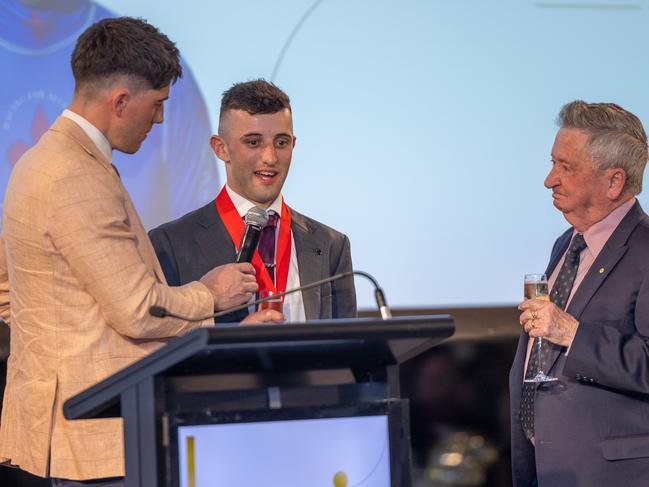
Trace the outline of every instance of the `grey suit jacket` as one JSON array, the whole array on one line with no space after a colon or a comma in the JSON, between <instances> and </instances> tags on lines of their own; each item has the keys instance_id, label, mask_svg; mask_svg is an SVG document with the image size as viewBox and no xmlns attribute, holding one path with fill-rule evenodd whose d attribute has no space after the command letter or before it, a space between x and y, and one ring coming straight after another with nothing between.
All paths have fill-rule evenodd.
<instances>
[{"instance_id":1,"label":"grey suit jacket","mask_svg":"<svg viewBox=\"0 0 649 487\"><path fill-rule=\"evenodd\" d=\"M525 439L520 422L519 413L524 364L529 336L522 332L510 376L512 459L514 487L528 487L536 476L541 487L576 487L649 486L649 219L637 202L612 234L575 293L566 311L579 320L579 326L568 355L563 347L554 346L545 369L558 378L560 382L542 386L537 391L535 399L535 447ZM547 274L553 271L568 246L572 232L571 228L557 240L553 249Z\"/></svg>"},{"instance_id":2,"label":"grey suit jacket","mask_svg":"<svg viewBox=\"0 0 649 487\"><path fill-rule=\"evenodd\" d=\"M235 261L236 248L216 210L215 203L212 201L206 205L174 221L164 224L148 232L168 283L173 286L181 285L199 279L212 268ZM300 281L302 285L343 272L352 270L351 256L349 239L344 235L291 209L292 231L297 253ZM356 299L353 278L347 278L303 292L306 320L356 317ZM247 314L247 310L222 317L219 321L228 322L241 321Z\"/></svg>"}]
</instances>

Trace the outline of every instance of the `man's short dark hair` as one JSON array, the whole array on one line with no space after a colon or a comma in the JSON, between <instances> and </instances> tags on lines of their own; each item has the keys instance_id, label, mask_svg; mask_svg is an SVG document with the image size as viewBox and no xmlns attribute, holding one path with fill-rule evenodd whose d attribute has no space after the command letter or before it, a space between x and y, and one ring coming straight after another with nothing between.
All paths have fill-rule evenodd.
<instances>
[{"instance_id":1,"label":"man's short dark hair","mask_svg":"<svg viewBox=\"0 0 649 487\"><path fill-rule=\"evenodd\" d=\"M86 83L99 83L116 75L126 75L140 78L148 82L151 88L157 90L169 85L182 76L179 51L173 42L155 27L141 19L124 17L100 20L85 30L78 39L71 58L71 65L77 89Z\"/></svg>"},{"instance_id":2,"label":"man's short dark hair","mask_svg":"<svg viewBox=\"0 0 649 487\"><path fill-rule=\"evenodd\" d=\"M291 109L289 97L279 88L274 84L262 79L259 79L251 81L245 82L235 84L223 93L220 111L220 121L227 110L243 110L252 115L261 114L269 114L276 113L284 109Z\"/></svg>"}]
</instances>

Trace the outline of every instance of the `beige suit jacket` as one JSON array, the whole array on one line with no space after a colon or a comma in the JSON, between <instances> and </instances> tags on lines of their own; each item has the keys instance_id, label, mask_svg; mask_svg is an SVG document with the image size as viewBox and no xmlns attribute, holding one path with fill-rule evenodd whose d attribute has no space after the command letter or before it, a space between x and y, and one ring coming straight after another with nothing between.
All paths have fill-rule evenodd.
<instances>
[{"instance_id":1,"label":"beige suit jacket","mask_svg":"<svg viewBox=\"0 0 649 487\"><path fill-rule=\"evenodd\" d=\"M77 124L67 118L59 118L34 147L23 156L15 166L6 191L3 216L4 247L0 253L0 314L10 322L11 338L7 382L0 425L0 462L8 462L34 474L78 480L124 475L122 421L118 419L68 421L63 418L62 407L65 400L144 356L163 344L169 338L209 324L149 317L148 310L151 305L160 305L181 315L204 316L213 312L211 292L198 281L178 288L168 288L150 242L129 196L114 169Z\"/></svg>"}]
</instances>

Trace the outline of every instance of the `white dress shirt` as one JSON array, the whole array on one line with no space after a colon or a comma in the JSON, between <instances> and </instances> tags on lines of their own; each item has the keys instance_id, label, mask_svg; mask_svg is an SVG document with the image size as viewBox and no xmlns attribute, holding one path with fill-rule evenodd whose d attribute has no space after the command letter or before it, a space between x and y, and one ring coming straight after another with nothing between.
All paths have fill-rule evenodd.
<instances>
[{"instance_id":1,"label":"white dress shirt","mask_svg":"<svg viewBox=\"0 0 649 487\"><path fill-rule=\"evenodd\" d=\"M81 128L97 147L104 156L105 156L109 163L112 163L112 148L108 140L101 131L86 119L80 115L65 108L61 116L62 116L71 120L81 127Z\"/></svg>"},{"instance_id":2,"label":"white dress shirt","mask_svg":"<svg viewBox=\"0 0 649 487\"><path fill-rule=\"evenodd\" d=\"M287 322L302 322L306 321L303 298L301 291L284 296L283 312ZM292 232L291 233L291 253L288 277L287 282L287 290L293 289L300 286L300 282L297 255L296 248ZM243 218L250 209L256 205L234 191L226 184L226 190L239 214ZM281 193L273 202L266 211L269 213L274 212L281 217L282 199ZM279 217L275 238L276 249L281 220Z\"/></svg>"}]
</instances>

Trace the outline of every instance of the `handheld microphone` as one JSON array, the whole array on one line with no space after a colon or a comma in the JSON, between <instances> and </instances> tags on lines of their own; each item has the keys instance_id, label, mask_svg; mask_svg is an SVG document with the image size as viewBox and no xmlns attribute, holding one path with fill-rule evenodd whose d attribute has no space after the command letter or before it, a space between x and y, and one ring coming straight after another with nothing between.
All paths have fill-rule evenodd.
<instances>
[{"instance_id":1,"label":"handheld microphone","mask_svg":"<svg viewBox=\"0 0 649 487\"><path fill-rule=\"evenodd\" d=\"M245 215L245 228L235 260L236 263L247 262L251 262L255 251L258 245L262 228L268 223L268 217L266 211L254 205Z\"/></svg>"},{"instance_id":2,"label":"handheld microphone","mask_svg":"<svg viewBox=\"0 0 649 487\"><path fill-rule=\"evenodd\" d=\"M177 315L160 306L154 305L149 308L149 312L151 315L159 318L170 317L192 322L203 321L209 319L215 319L239 310L246 309L251 306L256 306L261 303L279 298L286 295L320 286L324 284L355 275L360 275L370 280L375 288L375 299L382 319L387 320L393 317L387 305L383 291L374 277L365 272L352 270L334 275L284 292L275 294L244 304L228 308L214 314L198 318L194 318Z\"/></svg>"}]
</instances>

